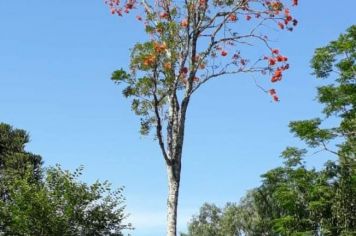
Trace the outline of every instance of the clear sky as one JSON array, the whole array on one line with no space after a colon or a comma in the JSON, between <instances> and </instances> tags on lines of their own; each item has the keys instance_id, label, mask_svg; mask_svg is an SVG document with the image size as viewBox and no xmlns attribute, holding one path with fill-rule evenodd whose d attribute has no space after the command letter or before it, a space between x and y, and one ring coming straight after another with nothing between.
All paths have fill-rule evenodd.
<instances>
[{"instance_id":1,"label":"clear sky","mask_svg":"<svg viewBox=\"0 0 356 236\"><path fill-rule=\"evenodd\" d=\"M133 20L113 17L101 0L56 0L46 1L40 0L22 1L0 0L0 121L28 131L32 137L27 150L42 155L46 165L60 164L65 168L72 170L80 165L85 165L84 181L91 182L97 179L110 181L115 186L126 185L124 194L127 199L127 211L131 213L130 220L136 228L133 236L151 236L164 235L165 229L166 195L167 190L165 168L157 144L149 137L141 137L138 132L139 126L138 119L130 110L129 103L121 95L120 89L109 80L111 72L120 67L127 67L129 59L129 49L135 41L145 39L142 28ZM188 115L183 164L179 212L179 229L184 230L190 216L195 213L204 202L212 202L221 206L228 202L237 202L246 191L258 185L262 173L280 164L279 153L288 145L302 145L288 132L288 121L311 118L320 114L321 107L315 102L316 88L323 83L310 74L309 62L315 48L321 46L334 39L352 24L356 23L356 0L327 1L323 0L300 0L300 5L294 12L300 23L294 33L280 32L275 44L290 58L291 68L277 87L281 99L281 103L273 103L270 98L257 89L253 81L247 77L228 78L212 82L206 86L193 98ZM320 165L325 159L314 156L308 159L312 165Z\"/></svg>"}]
</instances>

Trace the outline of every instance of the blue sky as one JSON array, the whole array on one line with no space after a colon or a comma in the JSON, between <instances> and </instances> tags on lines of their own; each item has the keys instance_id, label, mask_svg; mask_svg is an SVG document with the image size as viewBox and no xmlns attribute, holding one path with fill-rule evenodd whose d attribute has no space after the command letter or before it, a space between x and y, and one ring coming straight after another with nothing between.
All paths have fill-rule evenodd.
<instances>
[{"instance_id":1,"label":"blue sky","mask_svg":"<svg viewBox=\"0 0 356 236\"><path fill-rule=\"evenodd\" d=\"M128 66L129 56L128 50L136 41L147 38L133 19L128 20L112 16L102 1L75 0L27 1L10 1L2 0L0 6L0 121L28 131L31 136L31 143L27 146L28 150L42 155L46 165L60 164L70 170L84 164L85 168L83 180L91 182L97 179L110 181L115 186L126 185L127 211L131 213L130 220L137 229L132 234L138 236L165 235L166 183L165 167L157 145L150 137L140 137L138 119L130 110L129 102L122 97L120 89L109 80L112 70ZM188 115L183 164L179 212L179 229L184 230L190 216L195 213L204 202L213 202L221 206L228 202L239 201L246 191L258 185L262 173L280 164L279 154L287 145L301 145L288 130L288 121L316 117L322 108L315 102L316 87L326 83L316 79L310 74L309 61L315 49L334 39L348 27L356 22L356 2L352 0L329 1L319 0L304 0L294 12L300 23L294 33L280 32L275 44L289 57L292 66L281 83L276 86L281 99L280 104L272 103L270 98L257 89L253 81L247 77L228 78L212 82L206 86L193 98ZM326 159L322 156L313 156L308 158L310 164L317 166Z\"/></svg>"}]
</instances>

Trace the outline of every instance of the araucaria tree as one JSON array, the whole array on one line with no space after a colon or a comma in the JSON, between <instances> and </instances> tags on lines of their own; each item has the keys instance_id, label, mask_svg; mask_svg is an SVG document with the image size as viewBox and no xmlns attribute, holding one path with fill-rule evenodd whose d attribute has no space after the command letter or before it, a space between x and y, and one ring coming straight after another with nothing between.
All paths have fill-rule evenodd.
<instances>
[{"instance_id":1,"label":"araucaria tree","mask_svg":"<svg viewBox=\"0 0 356 236\"><path fill-rule=\"evenodd\" d=\"M131 55L130 72L121 69L114 72L112 78L115 82L126 85L122 93L127 97L132 98L132 109L141 119L141 133L145 135L153 129L167 167L168 181L168 196L167 235L171 236L176 235L177 210L181 168L181 163L187 111L191 97L199 88L210 80L219 78L225 75L234 75L248 72L270 77L272 83L282 80L283 72L289 68L288 59L281 54L279 50L272 47L267 33L273 29L287 30L292 31L297 22L290 13L290 6L296 6L299 1L265 0L185 0L178 1L166 0L145 1L127 0L123 3L119 0L105 0L112 14L122 15L136 11L136 19L142 23L148 36L148 41L141 43L137 43L132 50ZM274 102L279 100L274 88L263 88L264 92L271 95Z\"/></svg>"}]
</instances>

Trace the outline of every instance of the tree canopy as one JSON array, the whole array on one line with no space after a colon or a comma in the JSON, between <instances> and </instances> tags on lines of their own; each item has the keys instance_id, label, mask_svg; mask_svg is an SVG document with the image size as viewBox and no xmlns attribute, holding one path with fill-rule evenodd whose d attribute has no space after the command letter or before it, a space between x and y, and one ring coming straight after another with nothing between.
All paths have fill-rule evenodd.
<instances>
[{"instance_id":1,"label":"tree canopy","mask_svg":"<svg viewBox=\"0 0 356 236\"><path fill-rule=\"evenodd\" d=\"M122 194L123 188L113 189L108 181L103 182L97 181L91 185L81 182L79 179L82 174L82 167L73 172L63 170L60 166L43 168L40 156L25 151L25 145L29 140L29 136L24 130L16 129L6 124L0 124L0 158L1 162L0 171L0 185L2 192L2 197L0 201L0 235L26 235L41 236L56 235L60 236L95 235L123 235L123 230L132 228L130 224L124 222L127 217L125 213L124 198Z\"/></svg>"}]
</instances>

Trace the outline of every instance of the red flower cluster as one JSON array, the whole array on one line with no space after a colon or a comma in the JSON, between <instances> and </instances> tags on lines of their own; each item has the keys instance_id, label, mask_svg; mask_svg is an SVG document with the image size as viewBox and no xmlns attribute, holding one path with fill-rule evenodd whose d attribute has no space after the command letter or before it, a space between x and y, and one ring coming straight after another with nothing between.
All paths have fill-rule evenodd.
<instances>
[{"instance_id":1,"label":"red flower cluster","mask_svg":"<svg viewBox=\"0 0 356 236\"><path fill-rule=\"evenodd\" d=\"M228 52L224 49L226 48L224 48L219 45L215 45L214 48L217 52L219 52L222 57L226 57L228 54ZM229 42L226 43L229 44ZM214 52L215 56L216 56L216 55Z\"/></svg>"},{"instance_id":2,"label":"red flower cluster","mask_svg":"<svg viewBox=\"0 0 356 236\"><path fill-rule=\"evenodd\" d=\"M143 58L143 66L147 67L151 67L152 65L156 63L156 61L157 57L155 55L151 54L147 55Z\"/></svg>"},{"instance_id":3,"label":"red flower cluster","mask_svg":"<svg viewBox=\"0 0 356 236\"><path fill-rule=\"evenodd\" d=\"M184 85L186 85L188 82L186 78L188 73L188 69L187 67L183 67L180 71L179 78Z\"/></svg>"},{"instance_id":4,"label":"red flower cluster","mask_svg":"<svg viewBox=\"0 0 356 236\"><path fill-rule=\"evenodd\" d=\"M110 8L111 13L114 14L116 13L117 14L120 16L122 16L123 13L128 13L134 8L136 4L136 0L129 0L125 3L123 7L120 7L120 0L105 0L105 4L107 4Z\"/></svg>"},{"instance_id":5,"label":"red flower cluster","mask_svg":"<svg viewBox=\"0 0 356 236\"><path fill-rule=\"evenodd\" d=\"M298 21L291 16L289 9L286 8L284 11L285 17L284 16L284 21L280 22L278 22L278 26L280 29L284 29L286 26L288 30L292 31L294 26L297 26L298 22ZM287 27L291 24L289 23L291 23L293 27Z\"/></svg>"},{"instance_id":6,"label":"red flower cluster","mask_svg":"<svg viewBox=\"0 0 356 236\"><path fill-rule=\"evenodd\" d=\"M234 53L236 54L233 54L232 58L233 60L237 60L240 56L238 53Z\"/></svg>"},{"instance_id":7,"label":"red flower cluster","mask_svg":"<svg viewBox=\"0 0 356 236\"><path fill-rule=\"evenodd\" d=\"M274 74L271 80L271 82L276 82L281 80L282 78L282 71L279 67L277 70L275 70Z\"/></svg>"},{"instance_id":8,"label":"red flower cluster","mask_svg":"<svg viewBox=\"0 0 356 236\"><path fill-rule=\"evenodd\" d=\"M167 46L165 42L162 43L156 42L153 43L153 47L155 51L155 52L159 54L164 52L167 48Z\"/></svg>"},{"instance_id":9,"label":"red flower cluster","mask_svg":"<svg viewBox=\"0 0 356 236\"><path fill-rule=\"evenodd\" d=\"M227 54L227 51L223 50L222 49L221 54L223 57L227 56L228 52Z\"/></svg>"},{"instance_id":10,"label":"red flower cluster","mask_svg":"<svg viewBox=\"0 0 356 236\"><path fill-rule=\"evenodd\" d=\"M279 49L272 49L272 53L275 54L279 54Z\"/></svg>"},{"instance_id":11,"label":"red flower cluster","mask_svg":"<svg viewBox=\"0 0 356 236\"><path fill-rule=\"evenodd\" d=\"M274 58L270 58L268 59L269 63L270 66L274 66L276 63L276 59Z\"/></svg>"},{"instance_id":12,"label":"red flower cluster","mask_svg":"<svg viewBox=\"0 0 356 236\"><path fill-rule=\"evenodd\" d=\"M278 97L275 89L270 89L268 92L272 97L275 102L278 102L279 100L279 98Z\"/></svg>"},{"instance_id":13,"label":"red flower cluster","mask_svg":"<svg viewBox=\"0 0 356 236\"><path fill-rule=\"evenodd\" d=\"M166 19L168 17L168 13L166 12L161 12L159 15L161 19Z\"/></svg>"},{"instance_id":14,"label":"red flower cluster","mask_svg":"<svg viewBox=\"0 0 356 236\"><path fill-rule=\"evenodd\" d=\"M207 5L207 0L199 0L199 7L201 8L205 8Z\"/></svg>"},{"instance_id":15,"label":"red flower cluster","mask_svg":"<svg viewBox=\"0 0 356 236\"><path fill-rule=\"evenodd\" d=\"M185 74L185 76L188 72L188 68L187 67L183 67L180 72L181 74Z\"/></svg>"},{"instance_id":16,"label":"red flower cluster","mask_svg":"<svg viewBox=\"0 0 356 236\"><path fill-rule=\"evenodd\" d=\"M283 30L285 26L284 25L283 23L279 22L278 23L278 27Z\"/></svg>"},{"instance_id":17,"label":"red flower cluster","mask_svg":"<svg viewBox=\"0 0 356 236\"><path fill-rule=\"evenodd\" d=\"M266 60L268 60L269 67L273 67L278 63L284 63L284 64L274 69L274 72L271 81L273 83L281 80L282 78L282 72L288 69L289 69L289 64L285 64L288 60L288 58L280 54L280 51L277 49L273 49L271 50L272 54L272 57L265 57Z\"/></svg>"},{"instance_id":18,"label":"red flower cluster","mask_svg":"<svg viewBox=\"0 0 356 236\"><path fill-rule=\"evenodd\" d=\"M266 1L267 6L273 11L276 13L277 13L283 9L283 4L279 1Z\"/></svg>"},{"instance_id":19,"label":"red flower cluster","mask_svg":"<svg viewBox=\"0 0 356 236\"><path fill-rule=\"evenodd\" d=\"M183 19L180 24L181 26L185 28L189 26L189 24L188 19Z\"/></svg>"},{"instance_id":20,"label":"red flower cluster","mask_svg":"<svg viewBox=\"0 0 356 236\"><path fill-rule=\"evenodd\" d=\"M229 16L229 20L233 22L237 21L237 18L236 13L231 13Z\"/></svg>"}]
</instances>

